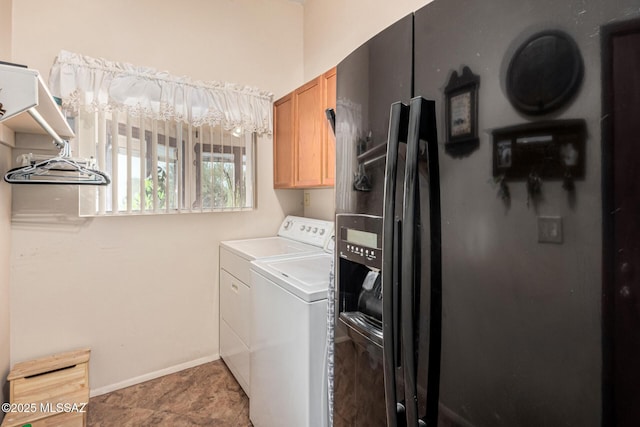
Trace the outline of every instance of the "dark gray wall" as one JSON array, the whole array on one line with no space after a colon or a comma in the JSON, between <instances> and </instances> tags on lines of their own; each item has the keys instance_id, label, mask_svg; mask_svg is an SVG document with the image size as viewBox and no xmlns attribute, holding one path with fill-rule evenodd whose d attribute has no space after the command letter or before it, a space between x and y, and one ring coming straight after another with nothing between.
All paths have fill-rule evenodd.
<instances>
[{"instance_id":1,"label":"dark gray wall","mask_svg":"<svg viewBox=\"0 0 640 427\"><path fill-rule=\"evenodd\" d=\"M443 228L443 348L441 404L476 426L598 426L601 422L601 220L601 100L600 25L639 15L639 0L592 1L508 0L475 1L437 0L416 13L416 67L415 94L438 101ZM579 45L585 68L582 86L572 103L566 109L537 119L584 118L588 126L586 178L577 182L573 204L559 181L543 182L543 198L536 208L528 206L525 182L510 183L511 203L509 208L499 199L492 181L492 154L491 129L537 120L517 113L507 99L504 86L506 65L520 43L541 29L558 29L569 33ZM479 148L466 157L453 157L445 153L444 88L453 69L459 72L464 64L480 75L479 102ZM562 216L564 237L562 245L537 243L537 216Z\"/></svg>"}]
</instances>

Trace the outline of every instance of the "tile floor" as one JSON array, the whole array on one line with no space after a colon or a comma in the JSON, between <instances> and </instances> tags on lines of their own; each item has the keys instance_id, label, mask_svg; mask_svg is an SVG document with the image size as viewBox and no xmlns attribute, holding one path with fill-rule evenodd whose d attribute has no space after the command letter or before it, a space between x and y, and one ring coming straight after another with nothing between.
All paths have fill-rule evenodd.
<instances>
[{"instance_id":1,"label":"tile floor","mask_svg":"<svg viewBox=\"0 0 640 427\"><path fill-rule=\"evenodd\" d=\"M145 426L168 427L211 426L248 427L252 425L249 419L249 400L226 366L221 360L212 362L90 399L88 410L88 425L94 427L140 427Z\"/></svg>"}]
</instances>

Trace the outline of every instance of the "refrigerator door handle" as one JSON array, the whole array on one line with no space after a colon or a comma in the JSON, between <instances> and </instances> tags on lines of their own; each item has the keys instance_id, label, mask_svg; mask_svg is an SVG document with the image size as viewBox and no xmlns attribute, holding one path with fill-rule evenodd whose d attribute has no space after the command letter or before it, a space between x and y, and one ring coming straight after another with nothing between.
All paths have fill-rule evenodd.
<instances>
[{"instance_id":1,"label":"refrigerator door handle","mask_svg":"<svg viewBox=\"0 0 640 427\"><path fill-rule=\"evenodd\" d=\"M408 133L405 175L402 242L402 279L401 294L403 362L407 427L433 426L437 424L439 394L441 337L441 304L442 296L441 275L441 219L437 135L435 121L435 103L419 97L411 99ZM426 414L421 420L418 413L417 378L416 324L422 315L427 317L428 331L428 355L418 355L422 358L428 357L426 385ZM421 224L419 175L418 162L419 157L426 158L428 182L429 220L428 224ZM420 228L428 225L429 247L428 273L429 277L427 289L422 289L421 264L416 264L415 259L421 257L421 245L422 238ZM429 307L419 306L421 292L429 292Z\"/></svg>"},{"instance_id":2,"label":"refrigerator door handle","mask_svg":"<svg viewBox=\"0 0 640 427\"><path fill-rule=\"evenodd\" d=\"M418 427L418 402L416 376L415 329L414 325L415 313L414 307L416 286L420 286L420 279L417 275L415 256L419 251L416 240L420 238L416 220L420 217L418 177L418 166L420 131L421 98L413 98L410 104L405 171L403 212L401 276L401 324L404 385L405 406L407 427Z\"/></svg>"},{"instance_id":3,"label":"refrigerator door handle","mask_svg":"<svg viewBox=\"0 0 640 427\"><path fill-rule=\"evenodd\" d=\"M441 222L440 181L435 110L435 102L422 100L422 119L423 137L426 141L425 153L427 158L429 193L429 232L430 240L429 281L430 285L429 330L429 338L426 411L425 420L427 425L437 425L439 406L440 363L441 357L442 303L442 255Z\"/></svg>"},{"instance_id":4,"label":"refrigerator door handle","mask_svg":"<svg viewBox=\"0 0 640 427\"><path fill-rule=\"evenodd\" d=\"M397 302L394 298L394 281L399 275L398 269L394 267L394 258L398 259L399 247L396 230L395 215L398 151L400 142L406 141L406 133L409 108L399 101L391 105L386 161L384 188L382 244L382 299L383 311L382 315L383 323L383 349L384 379L387 422L387 427L398 427L398 412L403 410L397 398L396 391L396 352L398 341L396 320L397 308Z\"/></svg>"}]
</instances>

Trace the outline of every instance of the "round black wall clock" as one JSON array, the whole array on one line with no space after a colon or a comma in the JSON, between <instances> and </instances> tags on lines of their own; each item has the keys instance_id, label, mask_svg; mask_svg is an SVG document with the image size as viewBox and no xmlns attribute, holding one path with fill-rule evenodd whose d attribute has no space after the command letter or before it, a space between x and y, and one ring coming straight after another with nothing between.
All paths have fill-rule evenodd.
<instances>
[{"instance_id":1,"label":"round black wall clock","mask_svg":"<svg viewBox=\"0 0 640 427\"><path fill-rule=\"evenodd\" d=\"M524 42L516 51L508 66L506 88L508 97L512 105L519 111L525 114L540 115L551 112L563 106L576 94L583 77L583 62L578 47L571 37L562 31L544 31L534 35Z\"/></svg>"}]
</instances>

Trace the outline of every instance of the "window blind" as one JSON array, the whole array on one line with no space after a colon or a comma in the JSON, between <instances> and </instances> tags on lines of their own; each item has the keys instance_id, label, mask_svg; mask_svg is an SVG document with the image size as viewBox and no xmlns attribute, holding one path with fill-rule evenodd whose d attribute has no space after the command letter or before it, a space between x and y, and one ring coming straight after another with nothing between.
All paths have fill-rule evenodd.
<instances>
[{"instance_id":1,"label":"window blind","mask_svg":"<svg viewBox=\"0 0 640 427\"><path fill-rule=\"evenodd\" d=\"M79 112L77 138L82 141L80 154L85 157L95 157L99 168L111 175L112 183L108 187L81 188L80 216L126 215L194 212L213 212L247 210L254 208L255 134L229 131L219 126L202 125L196 126L174 121L163 121L134 116L118 111L99 111L94 113Z\"/></svg>"}]
</instances>

